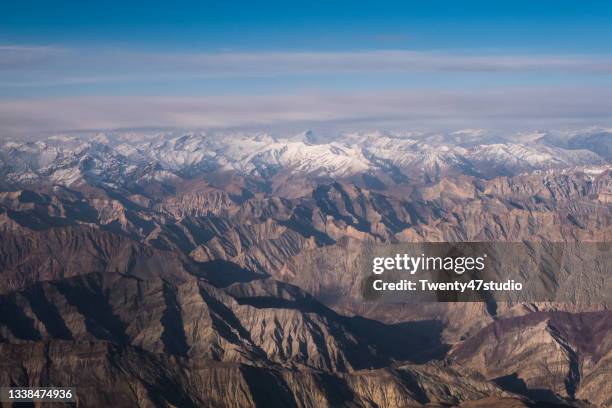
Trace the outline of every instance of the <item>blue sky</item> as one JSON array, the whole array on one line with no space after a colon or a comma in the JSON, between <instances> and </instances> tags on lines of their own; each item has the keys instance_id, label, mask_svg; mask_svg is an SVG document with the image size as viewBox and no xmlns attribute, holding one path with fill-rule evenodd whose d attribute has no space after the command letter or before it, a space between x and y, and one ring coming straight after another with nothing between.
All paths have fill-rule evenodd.
<instances>
[{"instance_id":1,"label":"blue sky","mask_svg":"<svg viewBox=\"0 0 612 408\"><path fill-rule=\"evenodd\" d=\"M7 134L120 127L267 127L281 125L287 129L335 124L347 128L451 128L463 126L523 130L528 128L612 125L612 3L604 1L557 1L487 1L317 2L117 2L35 1L3 2L0 12L0 132Z\"/></svg>"},{"instance_id":2,"label":"blue sky","mask_svg":"<svg viewBox=\"0 0 612 408\"><path fill-rule=\"evenodd\" d=\"M68 44L72 45L135 46L155 49L170 48L222 50L226 48L239 49L353 49L387 47L430 49L493 47L537 48L547 51L610 51L610 20L612 5L605 1L447 1L311 1L305 2L165 1L109 1L89 2L60 0L5 2L0 19L0 35L8 42Z\"/></svg>"}]
</instances>

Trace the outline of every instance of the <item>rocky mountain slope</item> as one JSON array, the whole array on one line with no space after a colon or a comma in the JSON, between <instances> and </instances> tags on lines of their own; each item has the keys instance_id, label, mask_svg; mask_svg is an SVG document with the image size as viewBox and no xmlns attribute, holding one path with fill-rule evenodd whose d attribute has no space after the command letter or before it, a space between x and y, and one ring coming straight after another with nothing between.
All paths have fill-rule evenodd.
<instances>
[{"instance_id":1,"label":"rocky mountain slope","mask_svg":"<svg viewBox=\"0 0 612 408\"><path fill-rule=\"evenodd\" d=\"M81 137L60 135L36 142L10 141L0 146L0 352L3 358L2 385L76 385L83 406L358 406L610 406L611 314L604 303L433 303L405 305L363 302L360 266L365 245L413 242L593 242L608 252L612 225L612 168L605 147L612 136L606 129L590 129L581 133L545 132L502 138L471 129L447 134L347 134L331 138L309 132L283 139L264 134L142 133L108 133ZM588 284L552 274L545 280L553 285L588 289Z\"/></svg>"},{"instance_id":2,"label":"rocky mountain slope","mask_svg":"<svg viewBox=\"0 0 612 408\"><path fill-rule=\"evenodd\" d=\"M590 392L607 381L606 357L612 326L601 322L602 314L535 313L524 318L499 320L459 346L443 361L430 360L444 353L444 347L430 349L439 339L427 337L434 331L422 322L387 325L361 318L346 318L332 312L298 289L268 280L235 284L223 290L194 279L177 286L159 279L144 280L106 273L37 284L0 297L2 352L10 357L3 362L3 384L21 384L24 380L33 385L52 381L57 385L76 385L83 404L99 405L101 401L126 406L133 404L145 406L417 406L423 404L440 406L485 398L530 402L530 399L566 404L578 391L595 403L608 404L604 393L593 401ZM521 358L529 351L516 350L511 363L503 366L489 364L491 360L505 359L505 348L520 343L523 349L536 348L529 363ZM491 349L486 337L501 330L502 342ZM595 337L584 334L576 335L582 328L590 328ZM530 343L518 342L513 336L528 336ZM553 378L544 367L556 367ZM75 375L76 366L84 375Z\"/></svg>"}]
</instances>

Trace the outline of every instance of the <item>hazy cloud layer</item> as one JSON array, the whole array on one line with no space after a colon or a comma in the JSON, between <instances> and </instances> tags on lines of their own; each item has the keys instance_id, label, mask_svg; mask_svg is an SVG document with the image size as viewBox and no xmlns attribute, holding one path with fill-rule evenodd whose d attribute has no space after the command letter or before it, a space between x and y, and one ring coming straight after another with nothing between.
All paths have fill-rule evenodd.
<instances>
[{"instance_id":1,"label":"hazy cloud layer","mask_svg":"<svg viewBox=\"0 0 612 408\"><path fill-rule=\"evenodd\" d=\"M179 78L218 77L238 77L284 75L404 72L516 72L521 71L541 73L558 72L612 74L612 58L599 56L478 54L406 51L400 50L349 52L279 52L155 53L109 49L93 50L82 50L46 47L0 46L0 69L4 78L0 80L0 87L10 87L103 82L113 82Z\"/></svg>"},{"instance_id":2,"label":"hazy cloud layer","mask_svg":"<svg viewBox=\"0 0 612 408\"><path fill-rule=\"evenodd\" d=\"M234 52L200 53L147 52L112 49L71 49L48 46L20 46L0 45L0 136L24 135L51 131L148 127L214 128L278 126L301 126L307 124L339 124L385 128L398 127L491 126L517 129L527 125L551 127L569 123L610 125L612 113L612 59L606 56L525 55L424 52L399 50L346 52ZM214 78L216 95L187 96L195 78ZM415 73L414 86L401 84L389 91L395 83L384 83L389 73ZM519 86L505 80L520 72L526 72L536 87ZM333 88L336 74L353 79L342 88ZM558 78L558 87L544 80L550 73L569 73ZM244 88L259 83L266 96ZM492 73L486 85L482 84L480 73ZM462 73L474 73L469 81L463 81ZM301 82L291 78L312 74ZM44 93L45 86L55 87L52 93ZM439 72L432 78L419 73ZM160 90L157 97L145 97L156 90ZM290 78L286 82L276 80L280 75ZM174 87L173 79L181 83L182 88ZM452 86L445 90L440 80ZM258 82L256 77L267 77L266 81Z\"/></svg>"},{"instance_id":3,"label":"hazy cloud layer","mask_svg":"<svg viewBox=\"0 0 612 408\"><path fill-rule=\"evenodd\" d=\"M67 53L67 51L59 48L44 46L27 46L5 45L0 45L0 70L19 70L38 69L42 66L47 65L56 60Z\"/></svg>"},{"instance_id":4,"label":"hazy cloud layer","mask_svg":"<svg viewBox=\"0 0 612 408\"><path fill-rule=\"evenodd\" d=\"M256 127L312 123L336 123L374 125L379 128L433 126L431 127L487 125L520 129L526 125L556 126L568 123L609 125L612 114L612 89L545 89L524 88L465 92L435 91L381 93L347 93L206 97L97 97L63 98L11 101L0 102L0 136L24 135L50 131L149 127L209 128Z\"/></svg>"}]
</instances>

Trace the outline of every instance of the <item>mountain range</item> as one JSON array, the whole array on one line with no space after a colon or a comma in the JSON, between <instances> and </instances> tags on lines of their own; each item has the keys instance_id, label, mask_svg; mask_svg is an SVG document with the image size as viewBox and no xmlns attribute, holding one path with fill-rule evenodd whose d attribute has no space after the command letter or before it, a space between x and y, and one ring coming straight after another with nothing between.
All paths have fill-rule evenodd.
<instances>
[{"instance_id":1,"label":"mountain range","mask_svg":"<svg viewBox=\"0 0 612 408\"><path fill-rule=\"evenodd\" d=\"M591 128L578 131L541 131L503 136L474 128L443 133L385 132L326 135L309 132L284 137L248 132L135 131L56 135L35 141L9 140L0 143L0 346L2 384L41 386L76 386L82 406L355 407L612 406L612 315L607 305L594 302L465 303L383 304L363 302L359 266L365 245L416 242L593 242L608 251L612 226L612 129ZM581 286L554 272L545 281L554 286Z\"/></svg>"}]
</instances>

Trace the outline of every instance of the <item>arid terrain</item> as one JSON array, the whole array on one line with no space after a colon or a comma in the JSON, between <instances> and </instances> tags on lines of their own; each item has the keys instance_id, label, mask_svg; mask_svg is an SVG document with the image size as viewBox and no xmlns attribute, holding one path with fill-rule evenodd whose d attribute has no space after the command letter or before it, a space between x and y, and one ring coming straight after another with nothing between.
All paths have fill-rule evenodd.
<instances>
[{"instance_id":1,"label":"arid terrain","mask_svg":"<svg viewBox=\"0 0 612 408\"><path fill-rule=\"evenodd\" d=\"M371 133L322 136L309 131L283 139L263 133L117 132L77 135L63 134L36 141L11 140L0 143L0 383L9 386L73 386L78 390L79 406L152 407L547 407L612 407L612 313L607 304L588 300L589 278L554 273L545 278L548 285L583 290L585 302L458 303L382 304L363 300L360 261L364 245L411 242L593 242L608 252L612 229L612 130L593 128L573 132L539 132L500 137L469 129L445 134Z\"/></svg>"}]
</instances>

